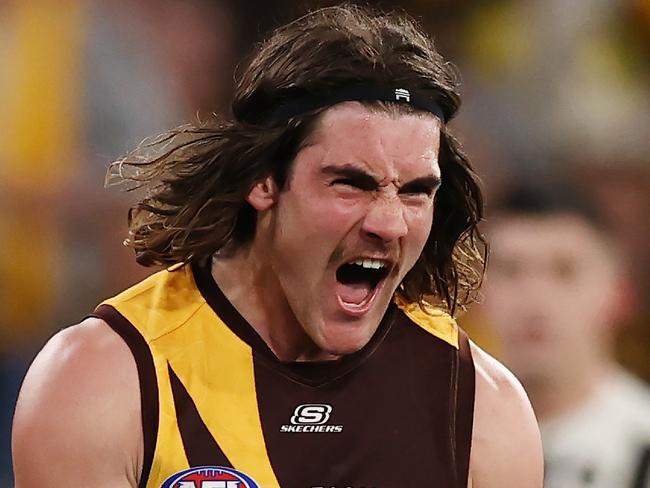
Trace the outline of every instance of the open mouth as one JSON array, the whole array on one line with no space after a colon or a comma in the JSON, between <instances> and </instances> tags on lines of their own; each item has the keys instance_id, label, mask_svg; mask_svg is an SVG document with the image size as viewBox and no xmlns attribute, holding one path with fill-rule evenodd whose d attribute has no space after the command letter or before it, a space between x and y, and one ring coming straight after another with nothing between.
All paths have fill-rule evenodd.
<instances>
[{"instance_id":1,"label":"open mouth","mask_svg":"<svg viewBox=\"0 0 650 488\"><path fill-rule=\"evenodd\" d=\"M340 304L345 311L354 315L358 315L366 312L370 307L378 289L390 272L390 265L387 261L375 259L356 259L340 266L336 271L337 287L336 291Z\"/></svg>"}]
</instances>

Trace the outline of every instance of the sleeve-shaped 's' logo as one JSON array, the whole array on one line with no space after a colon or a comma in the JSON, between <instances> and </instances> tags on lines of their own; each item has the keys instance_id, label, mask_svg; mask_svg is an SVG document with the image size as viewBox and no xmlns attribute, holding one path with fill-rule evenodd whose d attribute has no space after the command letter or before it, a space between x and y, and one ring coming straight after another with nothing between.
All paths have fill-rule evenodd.
<instances>
[{"instance_id":1,"label":"sleeve-shaped 's' logo","mask_svg":"<svg viewBox=\"0 0 650 488\"><path fill-rule=\"evenodd\" d=\"M329 419L332 410L332 406L327 404L303 404L296 407L290 421L294 425L318 425L325 424Z\"/></svg>"}]
</instances>

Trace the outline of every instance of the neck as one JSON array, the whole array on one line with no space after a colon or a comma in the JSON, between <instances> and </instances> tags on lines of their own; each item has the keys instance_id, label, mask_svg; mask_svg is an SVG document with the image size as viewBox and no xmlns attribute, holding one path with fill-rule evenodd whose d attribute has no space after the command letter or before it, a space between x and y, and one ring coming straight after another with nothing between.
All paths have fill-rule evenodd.
<instances>
[{"instance_id":1,"label":"neck","mask_svg":"<svg viewBox=\"0 0 650 488\"><path fill-rule=\"evenodd\" d=\"M582 372L570 376L566 375L559 379L552 380L544 377L530 378L524 382L535 412L540 422L549 421L578 409L596 395L599 387L607 376L611 373L612 365L608 363L599 363Z\"/></svg>"},{"instance_id":2,"label":"neck","mask_svg":"<svg viewBox=\"0 0 650 488\"><path fill-rule=\"evenodd\" d=\"M331 356L317 348L305 332L290 307L279 283L266 257L259 258L266 255L253 244L226 256L214 255L212 262L212 276L226 297L242 316L256 331L280 361L301 361L335 359Z\"/></svg>"}]
</instances>

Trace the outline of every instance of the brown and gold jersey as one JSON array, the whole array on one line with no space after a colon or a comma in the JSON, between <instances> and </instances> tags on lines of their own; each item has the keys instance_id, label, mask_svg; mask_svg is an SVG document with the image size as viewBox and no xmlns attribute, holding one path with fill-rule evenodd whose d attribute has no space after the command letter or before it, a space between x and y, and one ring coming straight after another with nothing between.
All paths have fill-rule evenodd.
<instances>
[{"instance_id":1,"label":"brown and gold jersey","mask_svg":"<svg viewBox=\"0 0 650 488\"><path fill-rule=\"evenodd\" d=\"M417 306L396 302L388 310L372 340L362 350L333 362L281 362L220 291L207 268L187 266L171 271L161 271L99 306L94 315L106 321L127 342L136 360L141 387L145 456L140 488L169 487L280 488L393 488L422 487L451 488L466 487L471 439L474 395L474 369L466 337L449 316L434 310L425 313ZM187 469L209 465L212 471ZM172 477L185 471L190 475Z\"/></svg>"}]
</instances>

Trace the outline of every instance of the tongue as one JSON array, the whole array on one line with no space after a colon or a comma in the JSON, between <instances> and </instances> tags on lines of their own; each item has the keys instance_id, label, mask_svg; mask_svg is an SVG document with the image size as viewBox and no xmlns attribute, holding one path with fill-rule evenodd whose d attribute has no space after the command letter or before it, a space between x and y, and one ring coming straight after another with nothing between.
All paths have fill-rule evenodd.
<instances>
[{"instance_id":1,"label":"tongue","mask_svg":"<svg viewBox=\"0 0 650 488\"><path fill-rule=\"evenodd\" d=\"M363 302L372 292L372 288L369 283L362 282L360 283L353 283L345 284L338 282L337 285L336 291L340 298L346 303L359 304Z\"/></svg>"}]
</instances>

